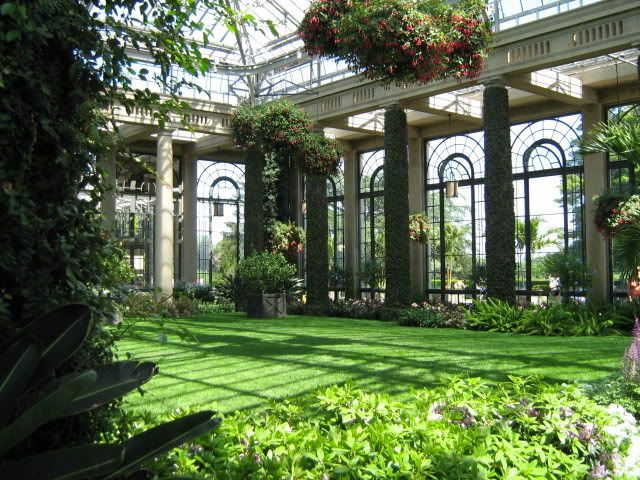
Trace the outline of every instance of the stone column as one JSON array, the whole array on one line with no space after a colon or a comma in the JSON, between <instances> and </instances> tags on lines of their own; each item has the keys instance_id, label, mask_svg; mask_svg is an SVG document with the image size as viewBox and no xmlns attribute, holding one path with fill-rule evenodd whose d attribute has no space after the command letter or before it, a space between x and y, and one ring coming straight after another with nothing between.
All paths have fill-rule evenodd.
<instances>
[{"instance_id":1,"label":"stone column","mask_svg":"<svg viewBox=\"0 0 640 480\"><path fill-rule=\"evenodd\" d=\"M424 139L417 136L409 137L408 149L409 167L409 212L424 211L425 208L424 156ZM411 293L414 297L423 295L425 291L426 269L426 246L415 242L410 242L410 257Z\"/></svg>"},{"instance_id":2,"label":"stone column","mask_svg":"<svg viewBox=\"0 0 640 480\"><path fill-rule=\"evenodd\" d=\"M197 282L197 160L197 156L188 150L181 159L182 163L183 184L182 193L182 234L181 271L182 279L189 282Z\"/></svg>"},{"instance_id":3,"label":"stone column","mask_svg":"<svg viewBox=\"0 0 640 480\"><path fill-rule=\"evenodd\" d=\"M586 260L592 271L593 275L590 296L591 300L598 303L604 303L609 301L609 280L610 274L608 256L608 243L601 234L596 231L595 223L595 204L592 197L602 194L606 189L608 184L607 177L607 155L603 152L584 156L584 177L585 211L584 218L585 246ZM582 109L584 134L590 131L597 123L605 120L604 107L598 104L584 106Z\"/></svg>"},{"instance_id":4,"label":"stone column","mask_svg":"<svg viewBox=\"0 0 640 480\"><path fill-rule=\"evenodd\" d=\"M486 257L487 279L487 296L500 299L511 303L515 302L515 216L509 116L508 92L501 80L494 80L485 85L483 100L485 170Z\"/></svg>"},{"instance_id":5,"label":"stone column","mask_svg":"<svg viewBox=\"0 0 640 480\"><path fill-rule=\"evenodd\" d=\"M104 181L107 189L104 193L101 203L101 211L104 218L104 225L107 229L112 228L115 222L116 214L116 199L117 195L116 186L117 175L116 164L116 159L117 151L114 146L107 154L106 157L101 162L101 166L105 173Z\"/></svg>"},{"instance_id":6,"label":"stone column","mask_svg":"<svg viewBox=\"0 0 640 480\"><path fill-rule=\"evenodd\" d=\"M406 113L400 105L394 104L386 108L385 115L385 129L384 140L385 148L384 171L384 205L385 227L385 275L386 279L385 294L385 303L391 306L408 304L410 299L410 262L408 230L409 226L408 173L408 130Z\"/></svg>"},{"instance_id":7,"label":"stone column","mask_svg":"<svg viewBox=\"0 0 640 480\"><path fill-rule=\"evenodd\" d=\"M156 166L156 197L154 221L155 225L154 248L154 272L153 282L154 288L158 290L158 296L166 297L172 294L174 275L174 213L173 190L173 159L172 136L171 132L163 131L158 134Z\"/></svg>"},{"instance_id":8,"label":"stone column","mask_svg":"<svg viewBox=\"0 0 640 480\"><path fill-rule=\"evenodd\" d=\"M359 269L359 219L358 180L359 158L358 152L347 147L344 158L344 220L345 264L345 292L346 298L359 298L360 294Z\"/></svg>"}]
</instances>

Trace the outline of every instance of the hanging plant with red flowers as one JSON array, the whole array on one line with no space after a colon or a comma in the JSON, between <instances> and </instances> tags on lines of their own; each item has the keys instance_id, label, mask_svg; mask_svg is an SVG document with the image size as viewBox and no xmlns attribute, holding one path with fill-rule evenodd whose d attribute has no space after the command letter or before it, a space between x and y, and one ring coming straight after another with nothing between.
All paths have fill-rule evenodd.
<instances>
[{"instance_id":1,"label":"hanging plant with red flowers","mask_svg":"<svg viewBox=\"0 0 640 480\"><path fill-rule=\"evenodd\" d=\"M606 238L614 238L623 227L638 223L640 220L640 195L634 195L630 197L615 193L606 193L595 198L596 211L595 212L595 225L598 232L602 234Z\"/></svg>"},{"instance_id":2,"label":"hanging plant with red flowers","mask_svg":"<svg viewBox=\"0 0 640 480\"><path fill-rule=\"evenodd\" d=\"M419 243L424 244L428 243L429 239L429 224L427 216L425 212L415 212L410 214L409 221L409 236L410 240Z\"/></svg>"},{"instance_id":3,"label":"hanging plant with red flowers","mask_svg":"<svg viewBox=\"0 0 640 480\"><path fill-rule=\"evenodd\" d=\"M318 174L334 174L344 150L338 141L324 137L322 133L314 131L315 126L308 112L292 102L285 100L278 100L273 102L256 105L240 105L231 118L231 128L236 144L242 148L257 148L267 155L275 155L282 158L290 158L297 163L303 172Z\"/></svg>"},{"instance_id":4,"label":"hanging plant with red flowers","mask_svg":"<svg viewBox=\"0 0 640 480\"><path fill-rule=\"evenodd\" d=\"M426 83L439 79L475 78L481 73L492 33L491 24L486 15L484 0L464 0L452 6L443 0L420 1L394 0L315 0L311 5L299 27L299 34L304 42L306 52L313 57L322 56L344 61L354 70L370 79L401 84Z\"/></svg>"},{"instance_id":5,"label":"hanging plant with red flowers","mask_svg":"<svg viewBox=\"0 0 640 480\"><path fill-rule=\"evenodd\" d=\"M296 225L292 222L278 222L273 225L273 252L285 254L289 253L294 254L300 253L304 251L306 239L306 233L304 229Z\"/></svg>"}]
</instances>

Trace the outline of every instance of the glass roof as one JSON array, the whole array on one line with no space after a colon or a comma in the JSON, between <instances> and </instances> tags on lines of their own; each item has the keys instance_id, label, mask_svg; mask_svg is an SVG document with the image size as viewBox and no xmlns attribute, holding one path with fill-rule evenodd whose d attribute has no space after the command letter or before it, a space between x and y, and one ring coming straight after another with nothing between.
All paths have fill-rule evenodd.
<instances>
[{"instance_id":1,"label":"glass roof","mask_svg":"<svg viewBox=\"0 0 640 480\"><path fill-rule=\"evenodd\" d=\"M327 60L310 59L302 50L302 43L295 32L311 1L306 0L230 0L230 6L239 12L251 14L257 21L258 27L243 25L234 33L212 13L204 7L198 12L200 21L213 30L207 46L202 52L214 60L215 68L206 75L195 78L183 72L176 72L176 76L188 79L201 87L204 93L192 88L185 88L180 93L186 98L217 101L233 105L250 94L250 78L258 80L253 93L258 100L307 92L311 94L320 86L353 75L344 63ZM494 18L496 31L502 31L520 25L604 0L488 0L488 13ZM146 81L134 80L134 85L159 91L153 80ZM191 32L192 39L203 42L202 32ZM266 21L272 22L278 33L276 38L269 30Z\"/></svg>"}]
</instances>

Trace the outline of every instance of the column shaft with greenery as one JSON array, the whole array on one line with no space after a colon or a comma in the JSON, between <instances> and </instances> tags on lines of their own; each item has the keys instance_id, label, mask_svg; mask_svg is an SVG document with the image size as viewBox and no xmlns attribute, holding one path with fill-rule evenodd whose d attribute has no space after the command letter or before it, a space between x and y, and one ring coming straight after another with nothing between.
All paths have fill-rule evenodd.
<instances>
[{"instance_id":1,"label":"column shaft with greenery","mask_svg":"<svg viewBox=\"0 0 640 480\"><path fill-rule=\"evenodd\" d=\"M263 173L265 165L265 159L263 154L256 148L252 148L247 151L245 169L245 187L244 210L244 255L247 256L254 252L263 250L264 244L264 233L265 227L263 206L264 204L264 190Z\"/></svg>"},{"instance_id":2,"label":"column shaft with greenery","mask_svg":"<svg viewBox=\"0 0 640 480\"><path fill-rule=\"evenodd\" d=\"M306 260L307 270L307 301L310 306L320 307L328 302L328 272L329 268L328 255L328 215L327 192L327 175L310 174L306 176L307 182L307 191L306 195L307 209Z\"/></svg>"},{"instance_id":3,"label":"column shaft with greenery","mask_svg":"<svg viewBox=\"0 0 640 480\"><path fill-rule=\"evenodd\" d=\"M486 248L487 296L513 303L515 299L515 228L514 197L508 103L508 93L505 87L497 82L485 86L483 111L484 119L485 179Z\"/></svg>"},{"instance_id":4,"label":"column shaft with greenery","mask_svg":"<svg viewBox=\"0 0 640 480\"><path fill-rule=\"evenodd\" d=\"M385 302L391 305L409 303L410 283L409 220L408 185L408 157L407 148L408 142L406 113L398 104L387 108L385 114L385 149L384 172L384 206L386 246L385 251L385 271L386 281Z\"/></svg>"}]
</instances>

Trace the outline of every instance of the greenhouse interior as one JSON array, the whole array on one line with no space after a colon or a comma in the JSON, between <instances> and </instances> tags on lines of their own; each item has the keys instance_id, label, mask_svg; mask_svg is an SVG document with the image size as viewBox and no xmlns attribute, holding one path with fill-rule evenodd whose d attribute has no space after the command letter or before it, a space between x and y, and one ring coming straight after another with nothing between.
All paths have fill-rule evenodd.
<instances>
[{"instance_id":1,"label":"greenhouse interior","mask_svg":"<svg viewBox=\"0 0 640 480\"><path fill-rule=\"evenodd\" d=\"M640 174L640 2L628 0L170 0L0 0L0 345L0 479L171 479L640 479Z\"/></svg>"}]
</instances>

